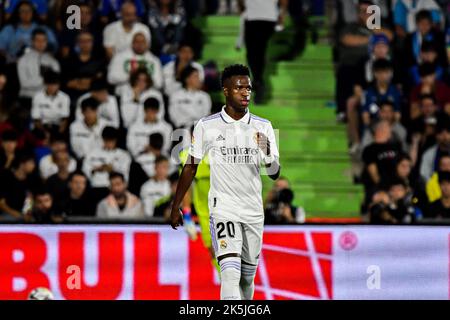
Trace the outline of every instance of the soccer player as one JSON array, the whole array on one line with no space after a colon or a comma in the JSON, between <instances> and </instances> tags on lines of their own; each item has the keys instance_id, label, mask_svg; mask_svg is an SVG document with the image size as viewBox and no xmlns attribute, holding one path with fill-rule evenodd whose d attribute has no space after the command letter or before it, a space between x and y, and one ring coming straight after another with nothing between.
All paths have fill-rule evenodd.
<instances>
[{"instance_id":1,"label":"soccer player","mask_svg":"<svg viewBox=\"0 0 450 320\"><path fill-rule=\"evenodd\" d=\"M224 69L222 76L222 85L226 103L221 112L200 119L195 126L188 159L182 170L171 212L171 225L174 229L183 224L183 218L179 207L196 174L198 165L204 156L208 155L210 164L210 188L208 200L209 204L211 234L216 257L221 269L221 300L253 299L254 290L254 280L262 245L262 239L264 215L262 198L261 167L264 166L268 175L274 180L278 178L280 173L279 155L271 122L251 114L248 109L252 88L249 69L242 65L232 65Z\"/></svg>"}]
</instances>

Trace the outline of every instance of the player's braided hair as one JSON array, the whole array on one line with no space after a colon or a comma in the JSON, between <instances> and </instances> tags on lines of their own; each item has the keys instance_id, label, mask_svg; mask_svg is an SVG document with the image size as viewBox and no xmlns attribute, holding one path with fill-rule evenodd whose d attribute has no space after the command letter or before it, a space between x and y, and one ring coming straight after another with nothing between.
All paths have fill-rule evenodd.
<instances>
[{"instance_id":1,"label":"player's braided hair","mask_svg":"<svg viewBox=\"0 0 450 320\"><path fill-rule=\"evenodd\" d=\"M250 71L248 67L244 65L240 64L235 64L225 67L225 68L222 73L221 81L222 85L223 86L224 86L224 82L228 79L234 76L250 76Z\"/></svg>"}]
</instances>

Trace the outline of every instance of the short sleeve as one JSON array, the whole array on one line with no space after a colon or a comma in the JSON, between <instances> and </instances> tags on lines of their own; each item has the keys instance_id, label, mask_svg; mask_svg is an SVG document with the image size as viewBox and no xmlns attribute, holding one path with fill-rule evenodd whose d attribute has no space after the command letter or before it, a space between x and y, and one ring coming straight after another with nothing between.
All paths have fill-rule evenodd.
<instances>
[{"instance_id":1,"label":"short sleeve","mask_svg":"<svg viewBox=\"0 0 450 320\"><path fill-rule=\"evenodd\" d=\"M205 141L203 123L201 119L200 121L198 121L194 128L194 130L191 139L191 144L189 152L190 155L195 158L200 160L203 158L205 151Z\"/></svg>"}]
</instances>

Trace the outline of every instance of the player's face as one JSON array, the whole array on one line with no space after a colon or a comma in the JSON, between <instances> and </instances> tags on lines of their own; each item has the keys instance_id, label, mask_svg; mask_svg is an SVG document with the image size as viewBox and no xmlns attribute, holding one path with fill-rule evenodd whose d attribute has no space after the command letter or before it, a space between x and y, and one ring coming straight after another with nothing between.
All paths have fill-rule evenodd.
<instances>
[{"instance_id":1,"label":"player's face","mask_svg":"<svg viewBox=\"0 0 450 320\"><path fill-rule=\"evenodd\" d=\"M240 111L244 111L249 105L250 100L251 96L252 87L250 78L247 76L234 76L229 79L227 84L224 89L224 94L227 100L227 104L236 109Z\"/></svg>"}]
</instances>

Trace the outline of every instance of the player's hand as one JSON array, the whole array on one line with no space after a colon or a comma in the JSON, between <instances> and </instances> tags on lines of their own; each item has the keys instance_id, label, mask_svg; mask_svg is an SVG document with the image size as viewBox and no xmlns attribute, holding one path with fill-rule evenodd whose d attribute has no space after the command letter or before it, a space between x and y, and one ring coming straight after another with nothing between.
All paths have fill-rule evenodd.
<instances>
[{"instance_id":1,"label":"player's hand","mask_svg":"<svg viewBox=\"0 0 450 320\"><path fill-rule=\"evenodd\" d=\"M263 133L259 132L257 132L256 135L257 144L259 148L263 151L266 156L270 155L270 143L267 137Z\"/></svg>"},{"instance_id":2,"label":"player's hand","mask_svg":"<svg viewBox=\"0 0 450 320\"><path fill-rule=\"evenodd\" d=\"M182 227L183 223L183 219L182 214L178 208L174 206L173 206L171 211L170 220L171 221L170 223L173 229L177 230L177 227L181 225Z\"/></svg>"}]
</instances>

